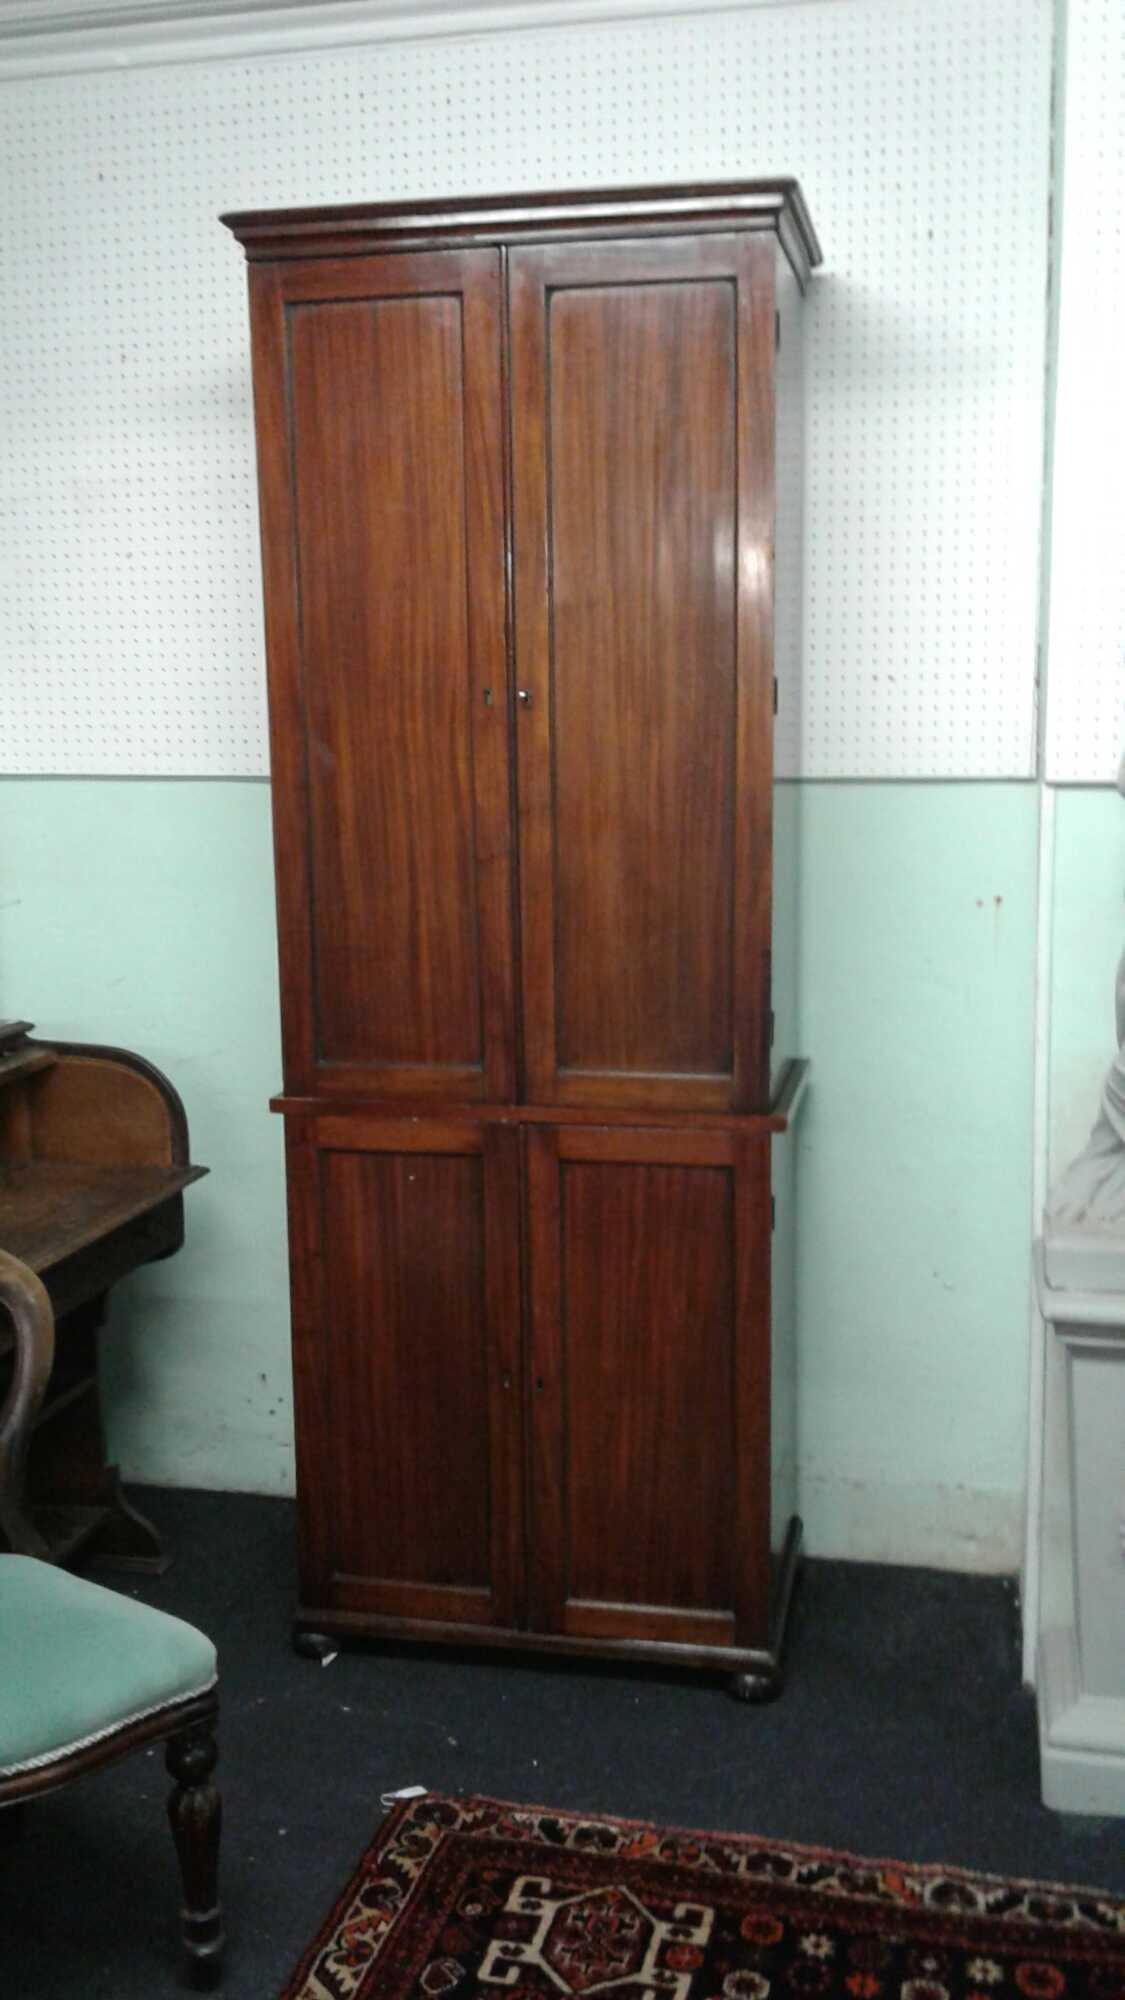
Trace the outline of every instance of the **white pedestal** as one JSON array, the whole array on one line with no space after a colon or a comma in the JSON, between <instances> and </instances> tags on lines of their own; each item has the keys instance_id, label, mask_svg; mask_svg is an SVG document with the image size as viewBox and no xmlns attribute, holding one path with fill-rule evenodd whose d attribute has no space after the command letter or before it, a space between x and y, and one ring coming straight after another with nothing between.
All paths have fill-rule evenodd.
<instances>
[{"instance_id":1,"label":"white pedestal","mask_svg":"<svg viewBox=\"0 0 1125 2000\"><path fill-rule=\"evenodd\" d=\"M1069 1239L1065 1244L1040 1246L1037 1253L1040 1307L1064 1354L1065 1422L1059 1425L1060 1445L1049 1474L1046 1501L1062 1528L1055 1538L1063 1571L1045 1597L1045 1621L1039 1636L1039 1716L1043 1799L1047 1805L1066 1811L1125 1816L1125 1245L1114 1262L1104 1242L1093 1247L1090 1265L1083 1265L1083 1243ZM1063 1273L1069 1278L1086 1276L1089 1289L1064 1288L1056 1282Z\"/></svg>"}]
</instances>

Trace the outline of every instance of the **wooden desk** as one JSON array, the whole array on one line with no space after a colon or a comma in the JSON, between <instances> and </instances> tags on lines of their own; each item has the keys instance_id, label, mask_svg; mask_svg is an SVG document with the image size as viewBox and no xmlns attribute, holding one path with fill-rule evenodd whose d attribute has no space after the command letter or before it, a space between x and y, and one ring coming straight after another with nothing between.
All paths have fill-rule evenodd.
<instances>
[{"instance_id":1,"label":"wooden desk","mask_svg":"<svg viewBox=\"0 0 1125 2000\"><path fill-rule=\"evenodd\" d=\"M61 1561L160 1571L168 1564L155 1529L133 1508L121 1490L116 1468L107 1464L98 1379L98 1338L110 1286L139 1265L173 1254L184 1239L183 1189L207 1171L190 1163L187 1125L182 1103L168 1079L140 1057L122 1050L34 1041L27 1022L0 1024L0 1245L43 1279L56 1315L56 1354L49 1386L31 1443L23 1501L0 1524L0 1546ZM11 1331L0 1323L0 1398L11 1367Z\"/></svg>"}]
</instances>

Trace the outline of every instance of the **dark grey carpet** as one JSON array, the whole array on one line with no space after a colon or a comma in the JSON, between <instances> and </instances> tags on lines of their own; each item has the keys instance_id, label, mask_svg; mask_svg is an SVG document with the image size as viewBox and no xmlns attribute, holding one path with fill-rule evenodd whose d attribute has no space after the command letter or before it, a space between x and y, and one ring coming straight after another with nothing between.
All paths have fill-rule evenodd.
<instances>
[{"instance_id":1,"label":"dark grey carpet","mask_svg":"<svg viewBox=\"0 0 1125 2000\"><path fill-rule=\"evenodd\" d=\"M136 1593L207 1628L220 1646L223 1691L224 1897L229 1925L229 2000L272 2000L381 1818L379 1794L410 1783L718 1829L752 1831L865 1853L1076 1881L1125 1892L1125 1839L1121 1822L1058 1817L1039 1803L1034 1703L1019 1687L1013 1592L999 1581L855 1565L808 1563L797 1597L786 1694L769 1709L741 1707L712 1684L663 1674L408 1651L350 1651L326 1668L292 1655L288 1621L293 1595L290 1503L241 1497L159 1492L142 1499L179 1551L172 1570ZM175 1990L175 1869L163 1815L166 1784L159 1750L77 1784L28 1810L18 1842L0 1854L0 1992L6 2000L153 2000Z\"/></svg>"}]
</instances>

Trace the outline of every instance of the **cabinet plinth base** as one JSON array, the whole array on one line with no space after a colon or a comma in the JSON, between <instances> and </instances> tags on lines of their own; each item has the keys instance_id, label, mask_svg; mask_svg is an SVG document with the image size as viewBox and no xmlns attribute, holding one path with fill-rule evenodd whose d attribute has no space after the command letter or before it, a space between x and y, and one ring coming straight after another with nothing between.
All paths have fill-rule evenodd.
<instances>
[{"instance_id":1,"label":"cabinet plinth base","mask_svg":"<svg viewBox=\"0 0 1125 2000\"><path fill-rule=\"evenodd\" d=\"M578 1637L506 1627L409 1619L335 1607L299 1607L294 1620L293 1643L298 1654L319 1659L346 1641L385 1641L505 1651L515 1656L549 1654L690 1669L712 1674L727 1674L730 1694L751 1704L771 1700L782 1692L782 1656L790 1605L799 1564L802 1524L796 1515L791 1519L776 1566L771 1593L768 1647L744 1648L668 1642L664 1640Z\"/></svg>"}]
</instances>

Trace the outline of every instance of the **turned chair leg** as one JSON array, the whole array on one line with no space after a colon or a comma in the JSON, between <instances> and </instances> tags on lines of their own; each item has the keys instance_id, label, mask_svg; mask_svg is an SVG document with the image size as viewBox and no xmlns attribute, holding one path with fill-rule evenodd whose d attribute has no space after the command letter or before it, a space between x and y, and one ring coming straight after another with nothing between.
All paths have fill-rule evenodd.
<instances>
[{"instance_id":1,"label":"turned chair leg","mask_svg":"<svg viewBox=\"0 0 1125 2000\"><path fill-rule=\"evenodd\" d=\"M218 1977L225 1940L217 1888L218 1857L221 1821L221 1798L211 1779L218 1753L212 1729L207 1723L198 1723L167 1739L166 1768L175 1782L167 1806L180 1866L183 1892L181 1916L185 1971L192 1986L209 1987Z\"/></svg>"}]
</instances>

